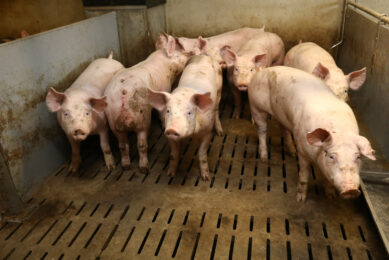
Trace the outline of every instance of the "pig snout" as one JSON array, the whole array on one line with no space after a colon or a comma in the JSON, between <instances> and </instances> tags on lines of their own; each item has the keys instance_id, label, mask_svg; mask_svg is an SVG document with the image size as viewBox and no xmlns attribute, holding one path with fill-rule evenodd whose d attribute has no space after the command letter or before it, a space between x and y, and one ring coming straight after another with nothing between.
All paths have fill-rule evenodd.
<instances>
[{"instance_id":1,"label":"pig snout","mask_svg":"<svg viewBox=\"0 0 389 260\"><path fill-rule=\"evenodd\" d=\"M239 84L238 87L239 90L242 91L247 91L248 87L248 84Z\"/></svg>"},{"instance_id":2,"label":"pig snout","mask_svg":"<svg viewBox=\"0 0 389 260\"><path fill-rule=\"evenodd\" d=\"M86 139L87 135L86 131L85 131L81 129L77 129L73 131L73 138L76 140L81 141L85 139Z\"/></svg>"},{"instance_id":3,"label":"pig snout","mask_svg":"<svg viewBox=\"0 0 389 260\"><path fill-rule=\"evenodd\" d=\"M165 135L169 138L179 138L180 136L180 134L174 129L170 128L165 131Z\"/></svg>"},{"instance_id":4,"label":"pig snout","mask_svg":"<svg viewBox=\"0 0 389 260\"><path fill-rule=\"evenodd\" d=\"M360 194L361 193L359 189L357 188L351 188L340 192L340 196L344 199L353 199L357 198Z\"/></svg>"}]
</instances>

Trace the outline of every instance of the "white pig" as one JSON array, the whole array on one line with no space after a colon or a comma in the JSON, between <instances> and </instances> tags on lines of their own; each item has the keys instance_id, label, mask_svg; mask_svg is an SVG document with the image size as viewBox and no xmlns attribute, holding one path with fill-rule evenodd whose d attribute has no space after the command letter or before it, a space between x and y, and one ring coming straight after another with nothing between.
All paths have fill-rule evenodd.
<instances>
[{"instance_id":1,"label":"white pig","mask_svg":"<svg viewBox=\"0 0 389 260\"><path fill-rule=\"evenodd\" d=\"M198 38L194 38L178 37L177 40L181 45L185 52L191 53L197 55L202 54L206 54L210 56L219 63L223 65L224 61L220 54L220 49L228 44L232 50L237 51L245 43L251 38L255 36L264 31L264 26L261 28L250 28L246 27L224 33L203 39L200 35ZM156 46L158 49L161 44L157 40Z\"/></svg>"},{"instance_id":2,"label":"white pig","mask_svg":"<svg viewBox=\"0 0 389 260\"><path fill-rule=\"evenodd\" d=\"M249 40L236 52L227 46L221 49L220 53L227 66L227 78L234 97L235 104L233 117L238 119L241 111L241 95L240 91L247 91L247 87L255 73L259 71L260 68L279 65L283 64L284 54L285 56L284 44L281 38L276 34L263 31Z\"/></svg>"},{"instance_id":3,"label":"white pig","mask_svg":"<svg viewBox=\"0 0 389 260\"><path fill-rule=\"evenodd\" d=\"M121 63L112 58L112 52L108 58L101 58L94 61L90 64L69 88L63 93L50 88L46 97L46 104L51 112L57 112L57 118L59 123L63 129L72 147L72 160L69 169L72 173L77 171L81 162L80 149L80 142L86 139L90 135L98 134L100 137L100 145L103 152L106 165L108 169L112 169L116 166L110 148L108 132L109 131L104 112L106 105L106 97L103 97L104 90L108 83L116 72L124 67Z\"/></svg>"},{"instance_id":4,"label":"white pig","mask_svg":"<svg viewBox=\"0 0 389 260\"><path fill-rule=\"evenodd\" d=\"M344 101L348 101L348 89L357 90L364 84L366 77L366 67L348 74L349 75L344 75L343 71L337 66L332 56L325 50L313 42L307 42L301 43L301 42L289 50L286 55L284 65L300 69L313 74L323 80L326 84L335 94L339 98Z\"/></svg>"},{"instance_id":5,"label":"white pig","mask_svg":"<svg viewBox=\"0 0 389 260\"><path fill-rule=\"evenodd\" d=\"M317 165L325 177L325 187L327 196L332 197L336 194L334 186L342 198L354 198L360 194L359 188L360 180L359 173L361 165L361 154L374 161L374 151L365 137L360 136L356 119L349 105L337 98L324 82L311 74L291 67L277 66L264 69L255 75L248 88L248 93L251 111L255 122L258 126L258 133L260 141L259 149L261 157L265 157L267 153L266 140L267 114L271 114L276 119L294 135L297 148L300 168L298 186L297 201L305 201L307 194L307 185L310 173L310 164Z\"/></svg>"},{"instance_id":6,"label":"white pig","mask_svg":"<svg viewBox=\"0 0 389 260\"><path fill-rule=\"evenodd\" d=\"M220 64L208 56L202 55L191 57L184 70L178 86L172 93L155 91L151 89L148 90L148 99L151 105L163 114L165 125L165 134L169 141L171 149L171 155L169 164L168 175L174 176L176 172L179 160L180 140L191 137L200 139L200 144L198 152L202 180L209 180L209 172L207 156L207 151L212 135L212 131L214 127L218 134L222 134L222 130L219 118L218 109L221 96L222 84L222 76Z\"/></svg>"},{"instance_id":7,"label":"white pig","mask_svg":"<svg viewBox=\"0 0 389 260\"><path fill-rule=\"evenodd\" d=\"M111 129L119 141L119 146L121 153L121 164L123 168L128 168L130 164L128 134L129 130L137 133L137 145L139 156L139 167L142 173L148 172L149 166L147 154L148 144L147 139L151 122L151 113L152 107L148 104L147 97L147 89L150 88L154 90L170 92L172 84L183 69L190 56L183 53L180 46L172 36L165 35L158 36L165 39L161 41L163 45L161 48L149 55L147 59L130 68L121 70L116 74L108 85L105 91L107 98L107 106L105 110L108 120Z\"/></svg>"}]
</instances>

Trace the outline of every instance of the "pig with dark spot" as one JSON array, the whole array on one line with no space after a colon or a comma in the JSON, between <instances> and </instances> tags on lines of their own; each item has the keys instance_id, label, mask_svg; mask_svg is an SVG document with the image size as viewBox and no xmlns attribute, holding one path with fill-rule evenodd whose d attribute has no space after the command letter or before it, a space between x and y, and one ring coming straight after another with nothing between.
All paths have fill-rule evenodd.
<instances>
[{"instance_id":1,"label":"pig with dark spot","mask_svg":"<svg viewBox=\"0 0 389 260\"><path fill-rule=\"evenodd\" d=\"M227 66L227 73L228 81L234 97L235 105L233 117L237 119L240 117L241 107L241 95L240 91L247 91L247 87L255 73L259 71L260 68L279 65L282 65L285 53L283 40L279 36L273 33L263 31L250 39L236 52L228 46L224 46L220 51L220 55L224 60Z\"/></svg>"},{"instance_id":2,"label":"pig with dark spot","mask_svg":"<svg viewBox=\"0 0 389 260\"><path fill-rule=\"evenodd\" d=\"M298 186L297 201L305 201L306 197L311 164L317 165L325 178L324 186L328 197L333 197L336 188L342 198L356 198L360 193L359 189L360 180L359 173L361 165L361 155L375 161L374 151L366 138L359 135L359 128L353 112L349 105L339 99L326 85L323 81L311 74L298 69L284 66L276 66L264 69L255 75L248 87L248 93L251 111L254 120L257 125L260 142L259 150L262 157L267 155L266 138L267 114L270 114L294 135L297 148L300 169Z\"/></svg>"},{"instance_id":3,"label":"pig with dark spot","mask_svg":"<svg viewBox=\"0 0 389 260\"><path fill-rule=\"evenodd\" d=\"M221 96L222 84L221 67L218 62L208 56L202 55L198 55L191 58L184 70L178 86L171 94L167 92L148 90L148 99L151 105L163 114L165 125L165 134L169 141L171 149L171 155L169 164L168 175L174 176L178 166L180 147L180 141L185 138L193 137L200 140L200 144L198 152L202 180L209 180L209 171L207 157L207 152L214 128L218 134L222 134L222 129L219 117L218 108Z\"/></svg>"},{"instance_id":4,"label":"pig with dark spot","mask_svg":"<svg viewBox=\"0 0 389 260\"><path fill-rule=\"evenodd\" d=\"M100 137L100 145L103 152L106 165L108 169L114 169L115 163L111 151L108 134L109 130L104 112L106 105L106 99L103 95L105 88L116 72L123 68L122 63L112 59L112 52L108 58L101 58L92 62L66 91L62 93L50 88L46 97L46 104L51 112L57 112L57 118L67 137L72 147L72 160L69 169L72 172L76 172L81 162L80 149L80 142L84 140L90 135L98 134Z\"/></svg>"},{"instance_id":5,"label":"pig with dark spot","mask_svg":"<svg viewBox=\"0 0 389 260\"><path fill-rule=\"evenodd\" d=\"M170 92L172 84L182 71L190 55L182 52L182 48L173 37L162 33L159 37L160 48L148 56L148 58L130 68L121 70L116 74L108 85L105 91L107 98L107 106L105 110L108 121L111 129L119 141L119 146L121 154L121 164L124 169L130 167L128 132L133 131L137 133L137 145L139 156L139 167L141 171L145 173L149 171L149 166L147 153L148 149L148 144L147 140L151 122L151 112L152 108L147 101L147 90L148 88L158 91L163 91Z\"/></svg>"},{"instance_id":6,"label":"pig with dark spot","mask_svg":"<svg viewBox=\"0 0 389 260\"><path fill-rule=\"evenodd\" d=\"M289 50L285 57L284 65L302 70L312 74L323 80L326 84L335 94L339 98L344 101L348 100L348 89L357 90L364 84L366 77L366 68L363 68L357 71L352 72L347 75L344 75L343 71L337 66L332 56L325 50L318 45L312 42L301 42Z\"/></svg>"}]
</instances>

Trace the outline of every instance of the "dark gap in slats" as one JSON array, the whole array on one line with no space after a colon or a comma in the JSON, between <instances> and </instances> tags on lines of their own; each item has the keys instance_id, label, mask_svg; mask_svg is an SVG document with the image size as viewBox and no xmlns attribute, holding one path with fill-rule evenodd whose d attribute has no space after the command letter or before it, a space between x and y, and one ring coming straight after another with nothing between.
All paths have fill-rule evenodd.
<instances>
[{"instance_id":1,"label":"dark gap in slats","mask_svg":"<svg viewBox=\"0 0 389 260\"><path fill-rule=\"evenodd\" d=\"M131 182L132 181L136 174L136 172L134 172L130 177L128 181L129 182Z\"/></svg>"},{"instance_id":2,"label":"dark gap in slats","mask_svg":"<svg viewBox=\"0 0 389 260\"><path fill-rule=\"evenodd\" d=\"M158 244L154 255L157 256L158 256L160 250L166 235L167 231L165 228Z\"/></svg>"},{"instance_id":3,"label":"dark gap in slats","mask_svg":"<svg viewBox=\"0 0 389 260\"><path fill-rule=\"evenodd\" d=\"M366 242L366 240L364 234L364 233L361 226L359 225L358 224L358 228L362 241L365 242Z\"/></svg>"},{"instance_id":4,"label":"dark gap in slats","mask_svg":"<svg viewBox=\"0 0 389 260\"><path fill-rule=\"evenodd\" d=\"M319 195L319 190L317 185L315 182L314 187L314 188L316 195Z\"/></svg>"},{"instance_id":5,"label":"dark gap in slats","mask_svg":"<svg viewBox=\"0 0 389 260\"><path fill-rule=\"evenodd\" d=\"M310 235L308 222L305 222L304 224L306 236L309 237Z\"/></svg>"},{"instance_id":6,"label":"dark gap in slats","mask_svg":"<svg viewBox=\"0 0 389 260\"><path fill-rule=\"evenodd\" d=\"M257 190L256 189L256 180L254 178L253 183L253 191Z\"/></svg>"},{"instance_id":7,"label":"dark gap in slats","mask_svg":"<svg viewBox=\"0 0 389 260\"><path fill-rule=\"evenodd\" d=\"M174 208L171 212L171 213L167 222L167 224L170 224L174 215L175 211L175 210Z\"/></svg>"},{"instance_id":8,"label":"dark gap in slats","mask_svg":"<svg viewBox=\"0 0 389 260\"><path fill-rule=\"evenodd\" d=\"M332 252L331 249L330 245L327 245L326 249L327 247L327 252L328 258L329 260L333 260Z\"/></svg>"},{"instance_id":9,"label":"dark gap in slats","mask_svg":"<svg viewBox=\"0 0 389 260\"><path fill-rule=\"evenodd\" d=\"M168 183L169 186L172 182L174 178L172 177L170 177Z\"/></svg>"},{"instance_id":10,"label":"dark gap in slats","mask_svg":"<svg viewBox=\"0 0 389 260\"><path fill-rule=\"evenodd\" d=\"M206 214L206 212L203 212L200 224L200 228L201 227L203 226Z\"/></svg>"},{"instance_id":11,"label":"dark gap in slats","mask_svg":"<svg viewBox=\"0 0 389 260\"><path fill-rule=\"evenodd\" d=\"M270 177L271 177L271 170L270 166L268 166L267 171L267 176Z\"/></svg>"},{"instance_id":12,"label":"dark gap in slats","mask_svg":"<svg viewBox=\"0 0 389 260\"><path fill-rule=\"evenodd\" d=\"M290 241L288 241L286 242L287 256L287 260L292 260L291 247L291 245Z\"/></svg>"},{"instance_id":13,"label":"dark gap in slats","mask_svg":"<svg viewBox=\"0 0 389 260\"><path fill-rule=\"evenodd\" d=\"M210 260L213 260L215 255L216 247L217 246L218 234L215 234L212 247L210 258Z\"/></svg>"},{"instance_id":14,"label":"dark gap in slats","mask_svg":"<svg viewBox=\"0 0 389 260\"><path fill-rule=\"evenodd\" d=\"M39 202L39 206L43 205L47 200L46 198L44 199L43 200Z\"/></svg>"},{"instance_id":15,"label":"dark gap in slats","mask_svg":"<svg viewBox=\"0 0 389 260\"><path fill-rule=\"evenodd\" d=\"M12 236L23 224L23 222L22 222L18 224L9 234L5 239L6 240L7 240L12 237Z\"/></svg>"},{"instance_id":16,"label":"dark gap in slats","mask_svg":"<svg viewBox=\"0 0 389 260\"><path fill-rule=\"evenodd\" d=\"M241 175L245 175L244 174L245 167L243 162L242 164L241 171Z\"/></svg>"},{"instance_id":17,"label":"dark gap in slats","mask_svg":"<svg viewBox=\"0 0 389 260\"><path fill-rule=\"evenodd\" d=\"M199 241L200 237L200 233L197 233L195 243L192 251L191 260L193 260L195 257Z\"/></svg>"},{"instance_id":18,"label":"dark gap in slats","mask_svg":"<svg viewBox=\"0 0 389 260\"><path fill-rule=\"evenodd\" d=\"M62 231L55 240L52 244L53 247L60 239L70 226L71 226L72 222L73 221L69 221L68 223Z\"/></svg>"},{"instance_id":19,"label":"dark gap in slats","mask_svg":"<svg viewBox=\"0 0 389 260\"><path fill-rule=\"evenodd\" d=\"M152 222L155 222L158 216L160 209L159 207L156 211L152 220Z\"/></svg>"},{"instance_id":20,"label":"dark gap in slats","mask_svg":"<svg viewBox=\"0 0 389 260\"><path fill-rule=\"evenodd\" d=\"M149 175L149 173L145 173L147 174L144 174L144 176L142 180L142 183L144 183L146 179Z\"/></svg>"},{"instance_id":21,"label":"dark gap in slats","mask_svg":"<svg viewBox=\"0 0 389 260\"><path fill-rule=\"evenodd\" d=\"M186 174L183 178L182 182L181 183L182 186L186 184L185 183L187 178Z\"/></svg>"},{"instance_id":22,"label":"dark gap in slats","mask_svg":"<svg viewBox=\"0 0 389 260\"><path fill-rule=\"evenodd\" d=\"M127 238L125 242L122 247L121 252L124 252L134 232L135 228L135 226L133 226L128 236L127 237Z\"/></svg>"},{"instance_id":23,"label":"dark gap in slats","mask_svg":"<svg viewBox=\"0 0 389 260\"><path fill-rule=\"evenodd\" d=\"M59 260L63 259L64 255L63 252L58 259Z\"/></svg>"},{"instance_id":24,"label":"dark gap in slats","mask_svg":"<svg viewBox=\"0 0 389 260\"><path fill-rule=\"evenodd\" d=\"M89 244L90 244L97 233L101 227L102 225L100 222L94 231L91 236L88 240L84 247L84 248L88 248Z\"/></svg>"},{"instance_id":25,"label":"dark gap in slats","mask_svg":"<svg viewBox=\"0 0 389 260\"><path fill-rule=\"evenodd\" d=\"M254 174L254 176L258 176L257 175L258 168L257 165L255 165Z\"/></svg>"},{"instance_id":26,"label":"dark gap in slats","mask_svg":"<svg viewBox=\"0 0 389 260\"><path fill-rule=\"evenodd\" d=\"M113 170L109 170L103 179L104 180L105 180L111 175L112 171Z\"/></svg>"},{"instance_id":27,"label":"dark gap in slats","mask_svg":"<svg viewBox=\"0 0 389 260\"><path fill-rule=\"evenodd\" d=\"M217 228L220 228L222 217L222 213L219 213L217 223Z\"/></svg>"},{"instance_id":28,"label":"dark gap in slats","mask_svg":"<svg viewBox=\"0 0 389 260\"><path fill-rule=\"evenodd\" d=\"M238 219L238 215L235 214L234 219L233 226L233 230L236 230L237 226Z\"/></svg>"},{"instance_id":29,"label":"dark gap in slats","mask_svg":"<svg viewBox=\"0 0 389 260\"><path fill-rule=\"evenodd\" d=\"M40 244L40 243L46 236L57 223L59 221L57 220L56 219L48 229L37 242L36 244Z\"/></svg>"},{"instance_id":30,"label":"dark gap in slats","mask_svg":"<svg viewBox=\"0 0 389 260\"><path fill-rule=\"evenodd\" d=\"M123 220L126 215L128 211L130 206L128 205L127 205L124 210L120 217L120 221Z\"/></svg>"},{"instance_id":31,"label":"dark gap in slats","mask_svg":"<svg viewBox=\"0 0 389 260\"><path fill-rule=\"evenodd\" d=\"M20 241L21 242L23 242L31 233L43 220L44 219L40 219L35 225L34 223L34 226L30 229L29 230L22 238Z\"/></svg>"},{"instance_id":32,"label":"dark gap in slats","mask_svg":"<svg viewBox=\"0 0 389 260\"><path fill-rule=\"evenodd\" d=\"M269 179L267 182L267 191L269 192L271 190L270 181Z\"/></svg>"},{"instance_id":33,"label":"dark gap in slats","mask_svg":"<svg viewBox=\"0 0 389 260\"><path fill-rule=\"evenodd\" d=\"M350 248L348 247L346 247L346 249L348 257L349 260L353 260L352 254Z\"/></svg>"},{"instance_id":34,"label":"dark gap in slats","mask_svg":"<svg viewBox=\"0 0 389 260\"><path fill-rule=\"evenodd\" d=\"M286 167L284 162L282 165L282 172L283 178L286 178Z\"/></svg>"},{"instance_id":35,"label":"dark gap in slats","mask_svg":"<svg viewBox=\"0 0 389 260\"><path fill-rule=\"evenodd\" d=\"M229 178L228 177L226 178L225 189L229 188L228 187L229 183Z\"/></svg>"},{"instance_id":36,"label":"dark gap in slats","mask_svg":"<svg viewBox=\"0 0 389 260\"><path fill-rule=\"evenodd\" d=\"M252 237L249 237L248 249L247 256L247 260L251 260L252 250Z\"/></svg>"},{"instance_id":37,"label":"dark gap in slats","mask_svg":"<svg viewBox=\"0 0 389 260\"><path fill-rule=\"evenodd\" d=\"M313 260L313 256L311 244L309 243L308 242L307 247L308 252L309 260Z\"/></svg>"},{"instance_id":38,"label":"dark gap in slats","mask_svg":"<svg viewBox=\"0 0 389 260\"><path fill-rule=\"evenodd\" d=\"M31 254L32 252L30 249L27 254L25 255L27 256L24 256L23 260L27 259ZM61 255L59 259L63 259L61 257ZM62 253L62 255L63 255L63 254Z\"/></svg>"},{"instance_id":39,"label":"dark gap in slats","mask_svg":"<svg viewBox=\"0 0 389 260\"><path fill-rule=\"evenodd\" d=\"M238 189L241 190L242 188L242 179L240 179Z\"/></svg>"},{"instance_id":40,"label":"dark gap in slats","mask_svg":"<svg viewBox=\"0 0 389 260\"><path fill-rule=\"evenodd\" d=\"M369 250L367 249L366 248L366 252L368 259L369 260L373 260L373 259Z\"/></svg>"},{"instance_id":41,"label":"dark gap in slats","mask_svg":"<svg viewBox=\"0 0 389 260\"><path fill-rule=\"evenodd\" d=\"M189 210L187 211L186 212L186 216L185 214L184 220L182 225L186 225L190 212Z\"/></svg>"},{"instance_id":42,"label":"dark gap in slats","mask_svg":"<svg viewBox=\"0 0 389 260\"><path fill-rule=\"evenodd\" d=\"M268 238L266 241L266 260L270 260L270 252L271 254L270 249L270 241Z\"/></svg>"},{"instance_id":43,"label":"dark gap in slats","mask_svg":"<svg viewBox=\"0 0 389 260\"><path fill-rule=\"evenodd\" d=\"M159 180L160 180L161 174L159 174L155 182L155 184L158 184Z\"/></svg>"},{"instance_id":44,"label":"dark gap in slats","mask_svg":"<svg viewBox=\"0 0 389 260\"><path fill-rule=\"evenodd\" d=\"M8 260L8 258L12 255L15 250L15 248L12 248L7 254L4 258L4 260Z\"/></svg>"},{"instance_id":45,"label":"dark gap in slats","mask_svg":"<svg viewBox=\"0 0 389 260\"><path fill-rule=\"evenodd\" d=\"M286 235L289 235L290 234L289 225L289 220L287 219L285 219L285 229Z\"/></svg>"},{"instance_id":46,"label":"dark gap in slats","mask_svg":"<svg viewBox=\"0 0 389 260\"><path fill-rule=\"evenodd\" d=\"M213 176L210 183L210 188L213 188L214 182L215 181L215 177Z\"/></svg>"},{"instance_id":47,"label":"dark gap in slats","mask_svg":"<svg viewBox=\"0 0 389 260\"><path fill-rule=\"evenodd\" d=\"M266 227L266 232L269 233L270 233L271 228L270 227L270 218L267 218Z\"/></svg>"},{"instance_id":48,"label":"dark gap in slats","mask_svg":"<svg viewBox=\"0 0 389 260\"><path fill-rule=\"evenodd\" d=\"M78 211L77 211L75 215L77 216L81 213L85 206L86 206L87 202L84 202Z\"/></svg>"},{"instance_id":49,"label":"dark gap in slats","mask_svg":"<svg viewBox=\"0 0 389 260\"><path fill-rule=\"evenodd\" d=\"M198 176L195 182L194 186L196 186L197 188L200 178L199 176Z\"/></svg>"},{"instance_id":50,"label":"dark gap in slats","mask_svg":"<svg viewBox=\"0 0 389 260\"><path fill-rule=\"evenodd\" d=\"M314 169L312 165L311 166L311 172L313 180L316 180L316 177Z\"/></svg>"},{"instance_id":51,"label":"dark gap in slats","mask_svg":"<svg viewBox=\"0 0 389 260\"><path fill-rule=\"evenodd\" d=\"M250 219L250 231L253 231L254 223L254 216L251 216Z\"/></svg>"},{"instance_id":52,"label":"dark gap in slats","mask_svg":"<svg viewBox=\"0 0 389 260\"><path fill-rule=\"evenodd\" d=\"M178 248L179 247L182 236L183 231L180 231L179 235L176 242L173 253L172 254L172 258L175 258L176 254L177 254Z\"/></svg>"},{"instance_id":53,"label":"dark gap in slats","mask_svg":"<svg viewBox=\"0 0 389 260\"><path fill-rule=\"evenodd\" d=\"M190 164L188 165L187 172L191 172L190 171L193 165L194 161L194 160L192 157Z\"/></svg>"},{"instance_id":54,"label":"dark gap in slats","mask_svg":"<svg viewBox=\"0 0 389 260\"><path fill-rule=\"evenodd\" d=\"M346 240L347 240L347 238L345 230L343 224L340 224L340 227L343 239Z\"/></svg>"},{"instance_id":55,"label":"dark gap in slats","mask_svg":"<svg viewBox=\"0 0 389 260\"><path fill-rule=\"evenodd\" d=\"M228 170L228 174L231 174L232 166L232 160L230 160L230 162Z\"/></svg>"},{"instance_id":56,"label":"dark gap in slats","mask_svg":"<svg viewBox=\"0 0 389 260\"><path fill-rule=\"evenodd\" d=\"M111 205L108 209L104 216L104 218L107 218L109 215L111 211L114 206L114 204L111 204Z\"/></svg>"},{"instance_id":57,"label":"dark gap in slats","mask_svg":"<svg viewBox=\"0 0 389 260\"><path fill-rule=\"evenodd\" d=\"M229 255L229 260L232 260L233 256L234 245L235 241L235 236L232 236L230 244Z\"/></svg>"},{"instance_id":58,"label":"dark gap in slats","mask_svg":"<svg viewBox=\"0 0 389 260\"><path fill-rule=\"evenodd\" d=\"M139 222L142 217L145 210L145 207L143 207L137 218L137 222L138 220Z\"/></svg>"},{"instance_id":59,"label":"dark gap in slats","mask_svg":"<svg viewBox=\"0 0 389 260\"><path fill-rule=\"evenodd\" d=\"M68 246L69 247L71 247L76 240L87 224L87 222L84 222L82 226L80 228L76 234L69 243Z\"/></svg>"},{"instance_id":60,"label":"dark gap in slats","mask_svg":"<svg viewBox=\"0 0 389 260\"><path fill-rule=\"evenodd\" d=\"M138 255L141 254L142 251L144 246L145 245L151 230L151 228L149 228L146 233L144 238L139 248L137 253Z\"/></svg>"},{"instance_id":61,"label":"dark gap in slats","mask_svg":"<svg viewBox=\"0 0 389 260\"><path fill-rule=\"evenodd\" d=\"M91 213L90 212L90 217L92 217L98 209L100 205L100 203L97 203L95 207Z\"/></svg>"},{"instance_id":62,"label":"dark gap in slats","mask_svg":"<svg viewBox=\"0 0 389 260\"><path fill-rule=\"evenodd\" d=\"M287 184L284 180L283 185L283 192L286 193L287 193Z\"/></svg>"},{"instance_id":63,"label":"dark gap in slats","mask_svg":"<svg viewBox=\"0 0 389 260\"><path fill-rule=\"evenodd\" d=\"M324 223L322 223L323 234L325 238L328 238L328 232L327 234L326 224Z\"/></svg>"},{"instance_id":64,"label":"dark gap in slats","mask_svg":"<svg viewBox=\"0 0 389 260\"><path fill-rule=\"evenodd\" d=\"M40 260L44 260L48 254L46 251L41 258L40 259Z\"/></svg>"},{"instance_id":65,"label":"dark gap in slats","mask_svg":"<svg viewBox=\"0 0 389 260\"><path fill-rule=\"evenodd\" d=\"M116 224L113 229L109 235L102 248L101 251L103 251L107 248L109 244L116 232L119 226L120 225Z\"/></svg>"}]
</instances>

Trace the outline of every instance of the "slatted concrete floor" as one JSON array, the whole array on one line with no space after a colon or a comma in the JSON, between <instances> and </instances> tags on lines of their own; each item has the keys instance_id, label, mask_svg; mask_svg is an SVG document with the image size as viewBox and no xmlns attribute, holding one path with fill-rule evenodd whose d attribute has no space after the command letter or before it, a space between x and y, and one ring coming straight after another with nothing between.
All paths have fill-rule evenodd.
<instances>
[{"instance_id":1,"label":"slatted concrete floor","mask_svg":"<svg viewBox=\"0 0 389 260\"><path fill-rule=\"evenodd\" d=\"M173 178L166 176L169 153L168 143L157 123L154 127L149 142L151 172L147 175L141 174L137 167L136 149L132 150L132 167L124 172L119 165L112 171L106 171L98 146L84 154L85 160L79 173L70 175L62 168L47 180L27 203L40 206L30 218L21 223L7 222L0 227L0 259L184 259L365 259L385 259L386 255L362 197L354 201L329 200L325 197L318 172L313 170L309 190L309 197L306 203L295 202L298 165L296 159L290 157L285 150L278 125L273 121L269 128L269 163L259 162L257 146L258 139L249 121L249 112L246 104L242 120L231 119L232 109L226 101L220 107L225 136L213 138L209 150L209 162L212 180L204 183L200 178L197 157L197 145L195 141L186 142L182 148L182 156L177 176Z\"/></svg>"}]
</instances>

